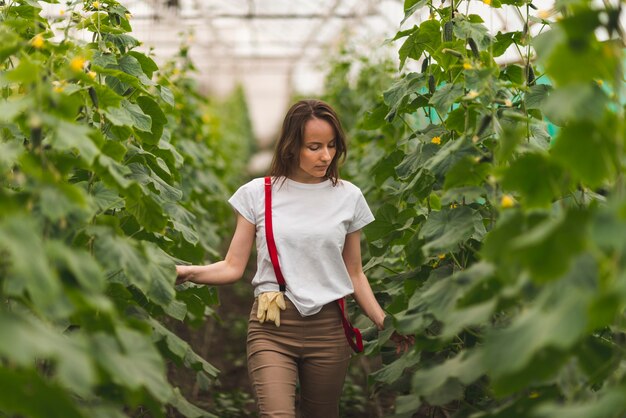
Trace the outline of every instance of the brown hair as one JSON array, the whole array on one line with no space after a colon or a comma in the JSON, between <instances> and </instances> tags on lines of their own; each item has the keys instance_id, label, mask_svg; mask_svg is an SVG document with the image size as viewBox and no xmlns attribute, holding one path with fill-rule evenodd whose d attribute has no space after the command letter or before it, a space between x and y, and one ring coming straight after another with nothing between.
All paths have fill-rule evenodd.
<instances>
[{"instance_id":1,"label":"brown hair","mask_svg":"<svg viewBox=\"0 0 626 418\"><path fill-rule=\"evenodd\" d=\"M304 138L304 130L306 122L312 119L318 119L326 121L334 128L336 153L327 171L326 178L330 179L333 185L337 184L339 177L339 162L345 160L347 152L345 135L337 114L330 105L320 100L313 99L299 100L288 111L284 119L278 142L276 146L272 163L270 169L270 176L288 178L299 163L299 157Z\"/></svg>"}]
</instances>

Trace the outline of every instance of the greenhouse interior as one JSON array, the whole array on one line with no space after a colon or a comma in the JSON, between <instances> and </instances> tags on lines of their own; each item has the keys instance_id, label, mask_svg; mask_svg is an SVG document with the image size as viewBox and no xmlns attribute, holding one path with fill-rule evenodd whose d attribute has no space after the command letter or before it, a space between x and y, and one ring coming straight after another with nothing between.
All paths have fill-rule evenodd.
<instances>
[{"instance_id":1,"label":"greenhouse interior","mask_svg":"<svg viewBox=\"0 0 626 418\"><path fill-rule=\"evenodd\" d=\"M622 0L79 0L0 0L0 379L0 418L236 417L365 418L614 418L626 416L626 33L626 14Z\"/></svg>"}]
</instances>

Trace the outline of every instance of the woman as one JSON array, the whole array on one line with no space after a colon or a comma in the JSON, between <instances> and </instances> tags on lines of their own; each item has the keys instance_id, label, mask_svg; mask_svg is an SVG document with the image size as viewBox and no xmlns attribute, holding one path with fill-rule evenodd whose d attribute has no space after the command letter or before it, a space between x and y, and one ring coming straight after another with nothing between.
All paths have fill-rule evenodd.
<instances>
[{"instance_id":1,"label":"woman","mask_svg":"<svg viewBox=\"0 0 626 418\"><path fill-rule=\"evenodd\" d=\"M374 219L360 190L349 182L339 179L338 165L346 156L345 136L335 111L327 104L318 100L302 100L293 105L286 114L270 171L272 182L271 191L273 228L280 267L286 281L284 296L280 291L265 236L265 205L264 182L261 177L244 185L228 200L237 212L237 225L228 253L223 261L203 266L177 266L178 282L190 281L195 283L215 285L231 283L241 278L249 258L253 242L256 237L257 271L252 281L256 298L250 317L247 341L248 370L261 417L295 417L296 380L300 382L300 408L302 417L338 417L338 404L351 353L342 326L340 310L336 301L352 293L361 308L379 329L383 329L385 314L376 300L362 268L360 244L360 230ZM393 338L399 349L406 349L412 340L395 334Z\"/></svg>"}]
</instances>

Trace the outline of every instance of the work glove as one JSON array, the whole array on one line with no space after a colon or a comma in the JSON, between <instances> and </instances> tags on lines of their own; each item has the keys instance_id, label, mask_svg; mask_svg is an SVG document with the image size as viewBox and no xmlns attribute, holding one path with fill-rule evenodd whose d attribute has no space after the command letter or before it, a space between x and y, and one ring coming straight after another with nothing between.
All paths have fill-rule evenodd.
<instances>
[{"instance_id":1,"label":"work glove","mask_svg":"<svg viewBox=\"0 0 626 418\"><path fill-rule=\"evenodd\" d=\"M283 292L264 292L259 295L258 300L257 318L261 324L267 320L274 322L278 328L280 325L280 310L285 310L286 308Z\"/></svg>"}]
</instances>

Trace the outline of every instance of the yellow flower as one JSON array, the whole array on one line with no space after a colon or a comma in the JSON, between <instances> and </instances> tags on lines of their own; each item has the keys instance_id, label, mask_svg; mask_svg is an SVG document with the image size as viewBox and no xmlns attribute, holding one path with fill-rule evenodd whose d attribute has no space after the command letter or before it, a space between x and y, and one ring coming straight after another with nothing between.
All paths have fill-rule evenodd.
<instances>
[{"instance_id":1,"label":"yellow flower","mask_svg":"<svg viewBox=\"0 0 626 418\"><path fill-rule=\"evenodd\" d=\"M458 207L458 204L456 203L451 203L450 206L451 209L454 209Z\"/></svg>"},{"instance_id":2,"label":"yellow flower","mask_svg":"<svg viewBox=\"0 0 626 418\"><path fill-rule=\"evenodd\" d=\"M59 11L59 15L62 16L66 15L65 14L65 10L63 9L62 9Z\"/></svg>"},{"instance_id":3,"label":"yellow flower","mask_svg":"<svg viewBox=\"0 0 626 418\"><path fill-rule=\"evenodd\" d=\"M438 256L439 260L441 260L445 259L446 255L444 254L439 254Z\"/></svg>"},{"instance_id":4,"label":"yellow flower","mask_svg":"<svg viewBox=\"0 0 626 418\"><path fill-rule=\"evenodd\" d=\"M70 66L72 70L77 72L82 71L86 61L83 57L77 56L72 59L70 63Z\"/></svg>"},{"instance_id":5,"label":"yellow flower","mask_svg":"<svg viewBox=\"0 0 626 418\"><path fill-rule=\"evenodd\" d=\"M95 79L97 75L97 73L93 71L90 71L87 73L88 75L91 79Z\"/></svg>"},{"instance_id":6,"label":"yellow flower","mask_svg":"<svg viewBox=\"0 0 626 418\"><path fill-rule=\"evenodd\" d=\"M601 79L597 79L593 80L595 81L597 85L601 87L602 85L603 87L604 81Z\"/></svg>"},{"instance_id":7,"label":"yellow flower","mask_svg":"<svg viewBox=\"0 0 626 418\"><path fill-rule=\"evenodd\" d=\"M501 200L501 204L502 208L507 209L505 208L510 208L514 206L515 206L515 201L512 196L506 194L502 196Z\"/></svg>"},{"instance_id":8,"label":"yellow flower","mask_svg":"<svg viewBox=\"0 0 626 418\"><path fill-rule=\"evenodd\" d=\"M99 1L96 1L92 2L92 5L94 9L99 9L100 7L101 6Z\"/></svg>"},{"instance_id":9,"label":"yellow flower","mask_svg":"<svg viewBox=\"0 0 626 418\"><path fill-rule=\"evenodd\" d=\"M64 91L65 85L66 84L64 80L62 81L54 81L52 82L53 86L53 91L57 93L61 93Z\"/></svg>"},{"instance_id":10,"label":"yellow flower","mask_svg":"<svg viewBox=\"0 0 626 418\"><path fill-rule=\"evenodd\" d=\"M34 48L39 49L40 49L43 47L45 42L43 36L40 34L36 34L31 40L31 44Z\"/></svg>"},{"instance_id":11,"label":"yellow flower","mask_svg":"<svg viewBox=\"0 0 626 418\"><path fill-rule=\"evenodd\" d=\"M463 67L466 71L467 70L473 69L473 67L471 63L467 62L466 62L464 64L463 62Z\"/></svg>"},{"instance_id":12,"label":"yellow flower","mask_svg":"<svg viewBox=\"0 0 626 418\"><path fill-rule=\"evenodd\" d=\"M483 0L483 3L489 6L492 4L492 0Z\"/></svg>"},{"instance_id":13,"label":"yellow flower","mask_svg":"<svg viewBox=\"0 0 626 418\"><path fill-rule=\"evenodd\" d=\"M464 97L468 99L473 99L477 97L479 94L478 92L474 90L470 90L466 96Z\"/></svg>"},{"instance_id":14,"label":"yellow flower","mask_svg":"<svg viewBox=\"0 0 626 418\"><path fill-rule=\"evenodd\" d=\"M442 144L441 143L441 138L438 136L436 136L431 139L431 143L438 145Z\"/></svg>"},{"instance_id":15,"label":"yellow flower","mask_svg":"<svg viewBox=\"0 0 626 418\"><path fill-rule=\"evenodd\" d=\"M542 19L546 19L550 17L552 13L552 11L550 10L544 10L546 9L538 11L537 16L538 18Z\"/></svg>"}]
</instances>

